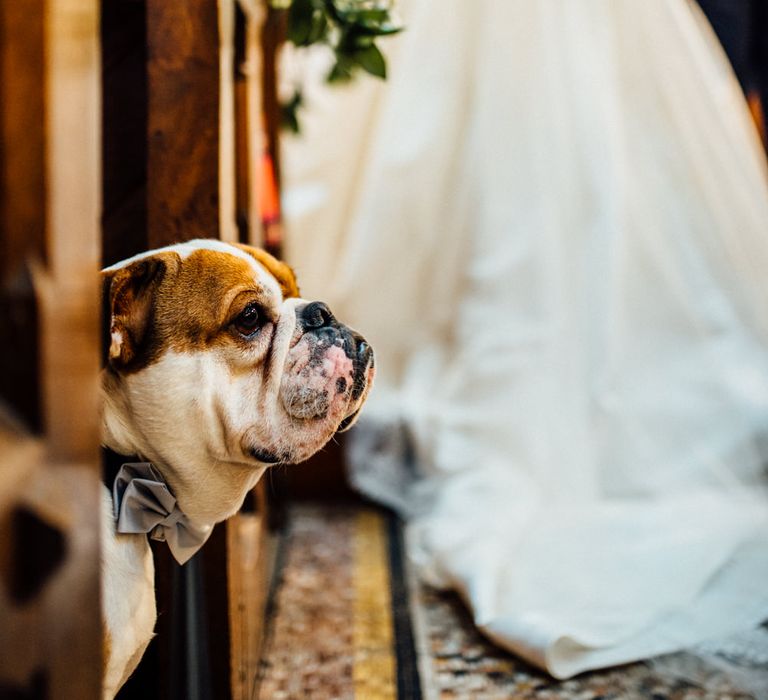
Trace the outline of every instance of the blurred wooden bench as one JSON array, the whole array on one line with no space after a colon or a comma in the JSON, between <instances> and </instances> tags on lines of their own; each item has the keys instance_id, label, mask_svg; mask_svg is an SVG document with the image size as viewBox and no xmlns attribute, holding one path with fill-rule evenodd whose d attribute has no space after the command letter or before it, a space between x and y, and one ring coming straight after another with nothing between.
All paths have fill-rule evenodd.
<instances>
[{"instance_id":1,"label":"blurred wooden bench","mask_svg":"<svg viewBox=\"0 0 768 700\"><path fill-rule=\"evenodd\" d=\"M98 276L100 241L100 146L98 9L94 0L0 0L0 365L0 680L0 697L61 698L99 698L102 645L98 563L100 495L98 435Z\"/></svg>"},{"instance_id":2,"label":"blurred wooden bench","mask_svg":"<svg viewBox=\"0 0 768 700\"><path fill-rule=\"evenodd\" d=\"M262 233L257 197L263 152L276 153L276 105L274 75L275 21L263 0L24 0L0 0L0 457L0 698L12 692L51 698L99 698L101 645L97 535L102 461L98 447L99 267L152 247L200 236L260 244ZM157 636L138 672L120 698L249 698L253 694L273 547L266 521L264 487L250 497L243 513L217 528L204 550L183 568L173 563L164 547L156 547L159 616Z\"/></svg>"}]
</instances>

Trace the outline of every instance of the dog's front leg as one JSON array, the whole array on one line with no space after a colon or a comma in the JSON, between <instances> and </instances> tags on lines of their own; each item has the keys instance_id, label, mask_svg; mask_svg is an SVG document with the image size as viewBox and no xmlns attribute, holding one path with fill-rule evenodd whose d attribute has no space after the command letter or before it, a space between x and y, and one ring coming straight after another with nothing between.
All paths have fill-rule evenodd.
<instances>
[{"instance_id":1,"label":"dog's front leg","mask_svg":"<svg viewBox=\"0 0 768 700\"><path fill-rule=\"evenodd\" d=\"M152 637L156 618L156 607L154 585L154 563L146 535L116 534L112 498L105 487L103 500L102 535L102 603L104 626L104 699L111 700L136 667Z\"/></svg>"}]
</instances>

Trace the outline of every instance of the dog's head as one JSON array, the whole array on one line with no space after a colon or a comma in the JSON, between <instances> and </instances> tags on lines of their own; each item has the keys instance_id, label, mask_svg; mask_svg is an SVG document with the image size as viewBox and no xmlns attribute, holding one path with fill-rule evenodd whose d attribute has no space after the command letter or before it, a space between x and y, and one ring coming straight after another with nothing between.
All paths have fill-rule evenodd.
<instances>
[{"instance_id":1,"label":"dog's head","mask_svg":"<svg viewBox=\"0 0 768 700\"><path fill-rule=\"evenodd\" d=\"M105 383L107 408L107 439L118 451L138 452L150 460L172 466L174 480L204 479L200 474L188 474L185 465L207 463L211 470L303 461L323 446L338 431L350 427L369 391L374 373L373 352L362 336L336 320L325 303L301 300L292 270L260 249L210 240L197 240L145 253L105 269L111 334Z\"/></svg>"}]
</instances>

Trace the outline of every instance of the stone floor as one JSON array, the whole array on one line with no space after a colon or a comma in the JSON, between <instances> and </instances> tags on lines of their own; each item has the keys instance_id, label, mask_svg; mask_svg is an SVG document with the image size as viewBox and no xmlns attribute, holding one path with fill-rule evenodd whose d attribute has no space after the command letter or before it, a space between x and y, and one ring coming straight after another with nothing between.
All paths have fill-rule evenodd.
<instances>
[{"instance_id":1,"label":"stone floor","mask_svg":"<svg viewBox=\"0 0 768 700\"><path fill-rule=\"evenodd\" d=\"M605 671L589 673L567 681L557 681L491 644L477 632L457 596L414 583L410 590L414 641L401 642L402 630L391 612L407 605L402 587L392 586L392 560L387 554L392 534L388 517L379 511L348 506L303 506L293 507L282 545L277 584L273 595L265 650L261 665L258 697L263 700L344 700L352 698L414 700L500 700L505 699L576 700L763 700L732 687L724 674L698 669L695 683L672 672L680 663L637 663ZM419 668L419 673L402 674L403 667Z\"/></svg>"}]
</instances>

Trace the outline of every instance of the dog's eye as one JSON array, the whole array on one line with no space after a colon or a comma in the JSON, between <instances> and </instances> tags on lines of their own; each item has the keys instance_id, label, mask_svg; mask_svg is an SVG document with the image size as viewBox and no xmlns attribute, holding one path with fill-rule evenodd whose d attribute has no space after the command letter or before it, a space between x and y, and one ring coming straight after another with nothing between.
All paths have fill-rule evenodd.
<instances>
[{"instance_id":1,"label":"dog's eye","mask_svg":"<svg viewBox=\"0 0 768 700\"><path fill-rule=\"evenodd\" d=\"M254 334L262 324L262 314L257 304L250 304L235 318L234 325L235 329L241 334L245 336L250 336Z\"/></svg>"}]
</instances>

